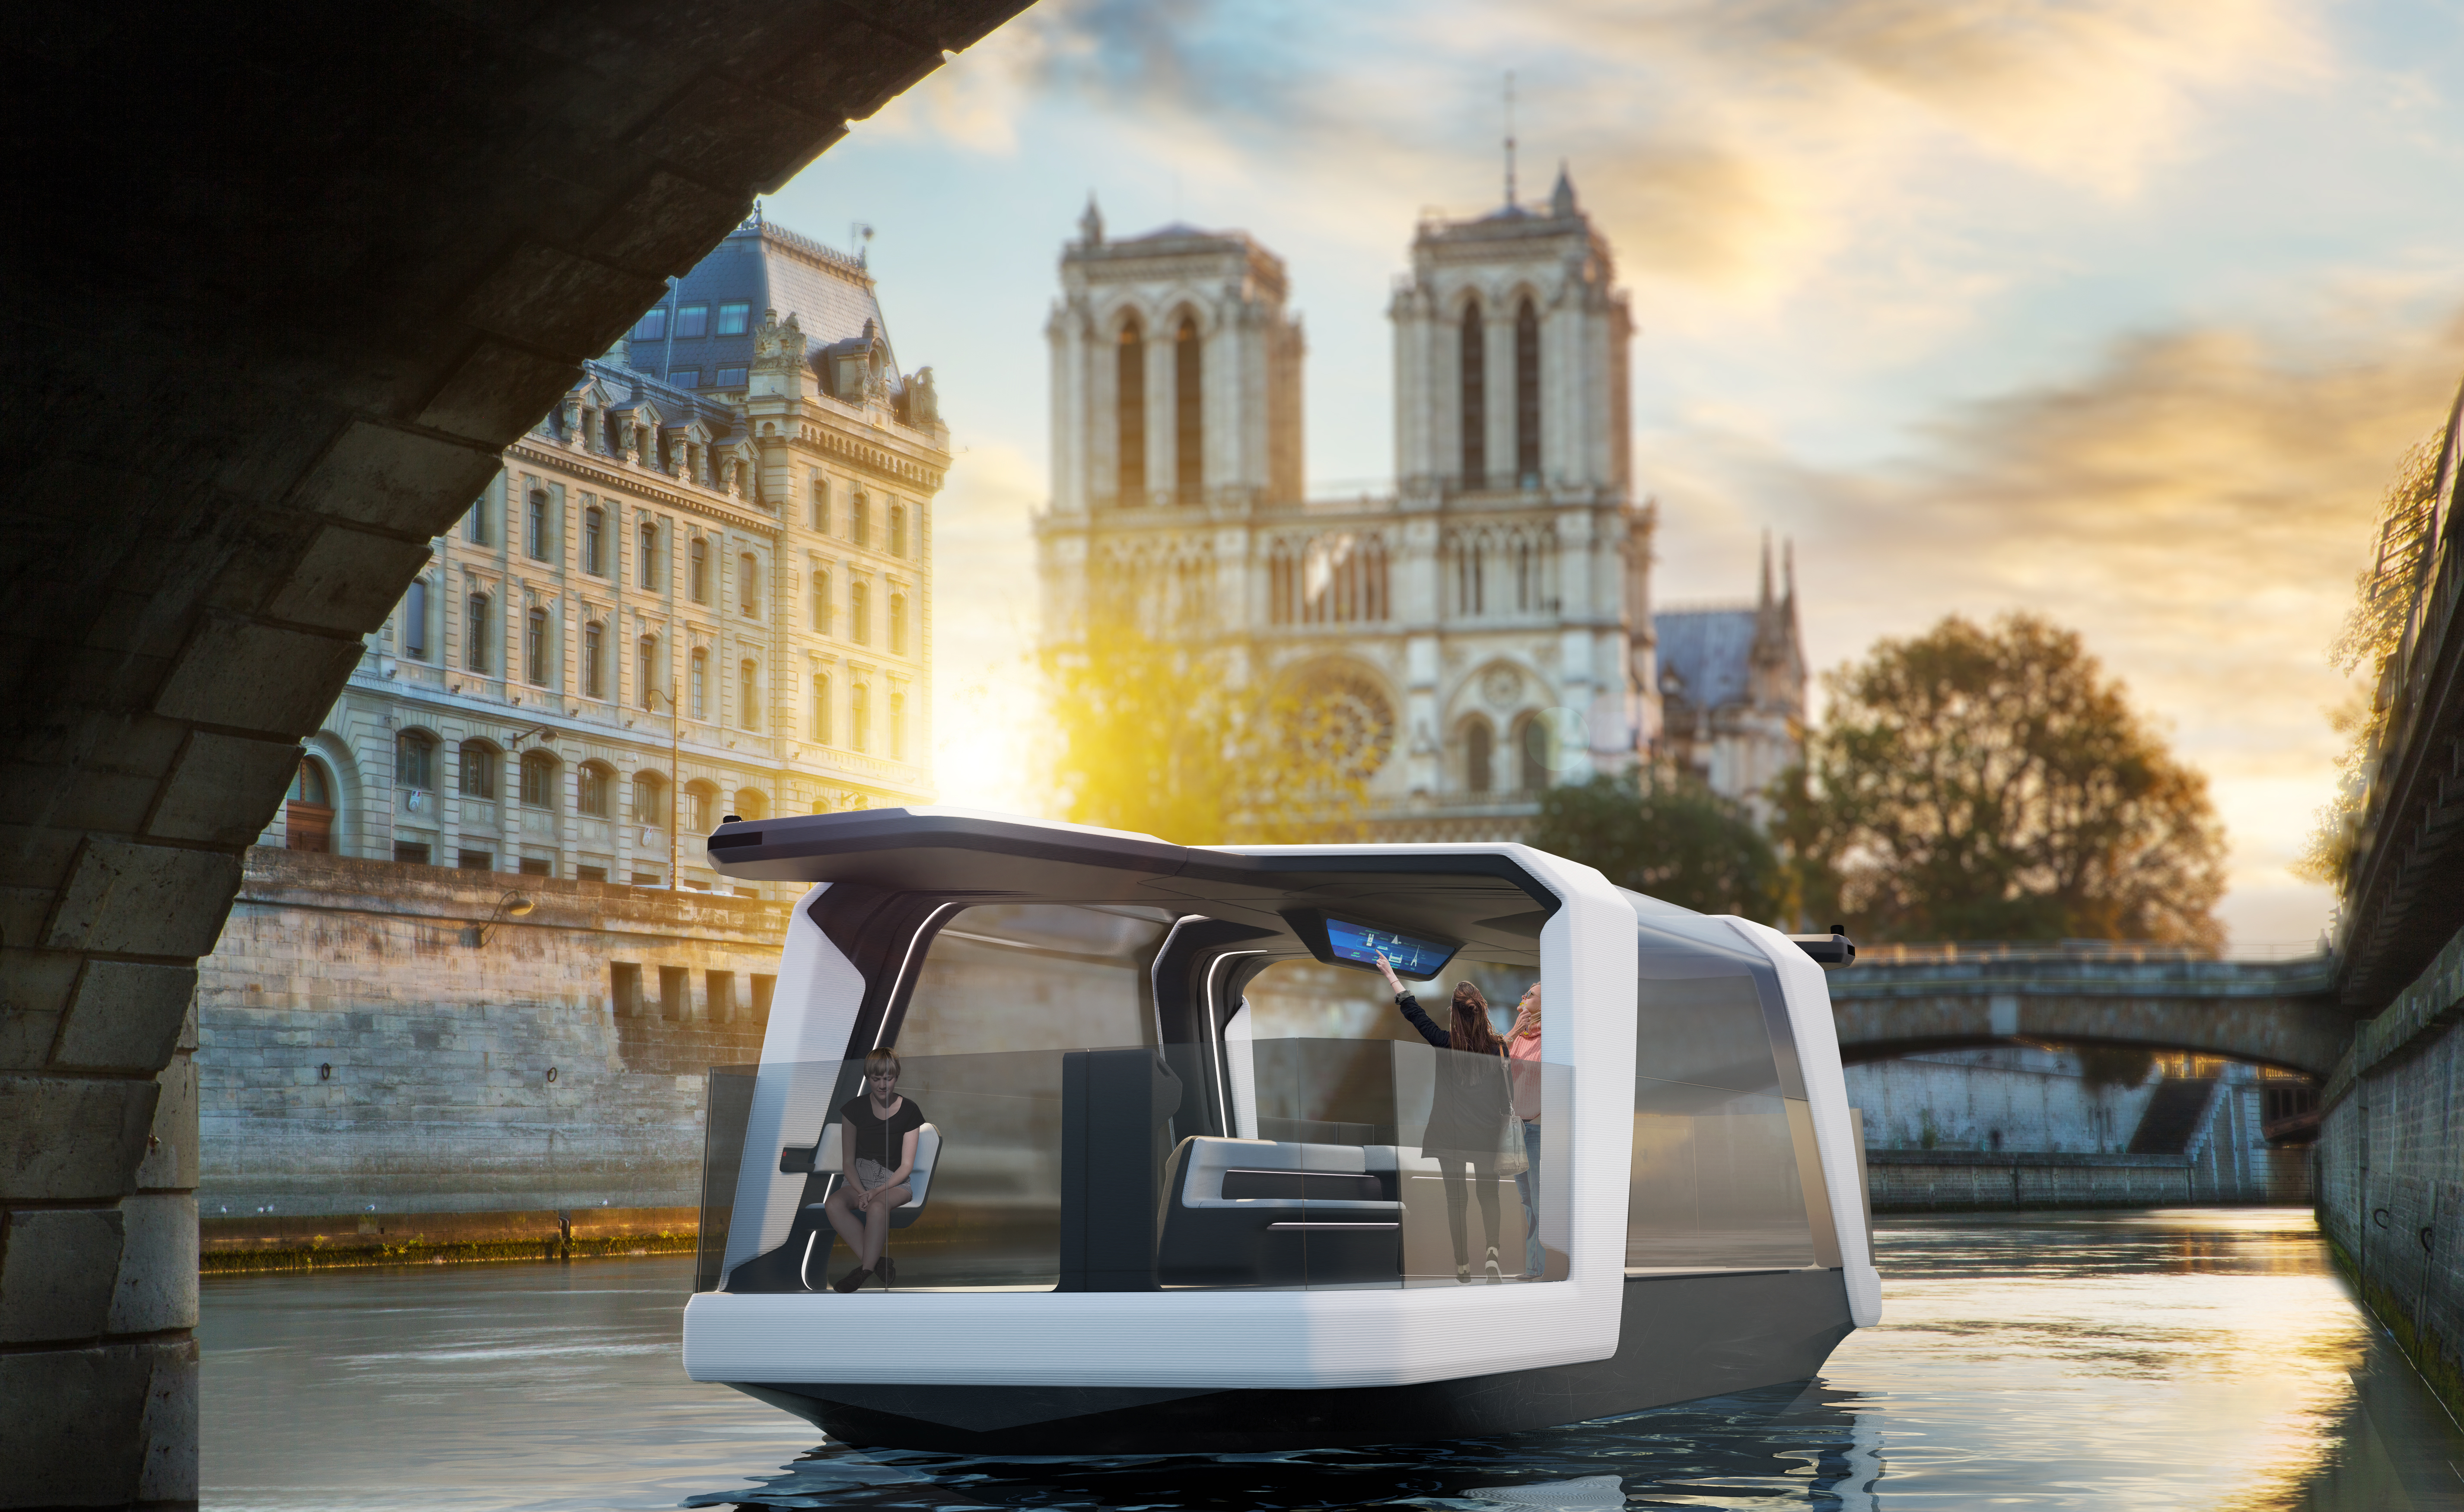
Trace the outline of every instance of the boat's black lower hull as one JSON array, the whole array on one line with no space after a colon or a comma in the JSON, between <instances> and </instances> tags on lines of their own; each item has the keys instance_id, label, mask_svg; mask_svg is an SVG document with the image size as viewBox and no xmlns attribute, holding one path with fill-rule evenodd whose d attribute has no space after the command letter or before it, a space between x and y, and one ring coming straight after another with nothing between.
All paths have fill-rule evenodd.
<instances>
[{"instance_id":1,"label":"boat's black lower hull","mask_svg":"<svg viewBox=\"0 0 2464 1512\"><path fill-rule=\"evenodd\" d=\"M1839 1271L1799 1270L1750 1274L1648 1278L1626 1281L1618 1349L1605 1360L1404 1386L1309 1390L1223 1390L869 1385L856 1382L737 1386L757 1398L805 1418L844 1444L978 1454L1237 1453L1477 1436L1565 1424L1811 1377L1853 1326Z\"/></svg>"}]
</instances>

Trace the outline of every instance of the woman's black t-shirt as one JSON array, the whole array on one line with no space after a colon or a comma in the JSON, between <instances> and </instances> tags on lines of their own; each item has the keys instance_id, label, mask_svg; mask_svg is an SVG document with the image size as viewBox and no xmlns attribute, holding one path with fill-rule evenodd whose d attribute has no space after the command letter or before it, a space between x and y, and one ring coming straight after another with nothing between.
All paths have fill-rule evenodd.
<instances>
[{"instance_id":1,"label":"woman's black t-shirt","mask_svg":"<svg viewBox=\"0 0 2464 1512\"><path fill-rule=\"evenodd\" d=\"M875 1117L869 1095L860 1094L843 1106L842 1114L855 1141L852 1157L870 1159L891 1172L898 1169L906 1132L920 1128L927 1120L913 1098L904 1098L898 1110L886 1120Z\"/></svg>"}]
</instances>

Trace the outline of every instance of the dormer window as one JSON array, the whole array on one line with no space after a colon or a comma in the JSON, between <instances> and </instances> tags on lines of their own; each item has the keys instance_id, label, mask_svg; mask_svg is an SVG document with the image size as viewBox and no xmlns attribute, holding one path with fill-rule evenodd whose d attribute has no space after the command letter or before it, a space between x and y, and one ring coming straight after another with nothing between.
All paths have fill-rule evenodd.
<instances>
[{"instance_id":1,"label":"dormer window","mask_svg":"<svg viewBox=\"0 0 2464 1512\"><path fill-rule=\"evenodd\" d=\"M713 385L723 388L744 386L748 381L748 369L740 366L716 368Z\"/></svg>"},{"instance_id":2,"label":"dormer window","mask_svg":"<svg viewBox=\"0 0 2464 1512\"><path fill-rule=\"evenodd\" d=\"M673 386L684 389L697 389L700 383L700 375L697 367L670 371L667 381Z\"/></svg>"},{"instance_id":3,"label":"dormer window","mask_svg":"<svg viewBox=\"0 0 2464 1512\"><path fill-rule=\"evenodd\" d=\"M669 310L663 306L651 310L643 316L632 332L632 339L638 340L659 340L665 338Z\"/></svg>"},{"instance_id":4,"label":"dormer window","mask_svg":"<svg viewBox=\"0 0 2464 1512\"><path fill-rule=\"evenodd\" d=\"M749 327L749 303L727 303L718 306L715 334L721 336L734 336L745 334Z\"/></svg>"},{"instance_id":5,"label":"dormer window","mask_svg":"<svg viewBox=\"0 0 2464 1512\"><path fill-rule=\"evenodd\" d=\"M678 339L695 339L707 335L710 310L707 305L685 306L678 311L675 334Z\"/></svg>"}]
</instances>

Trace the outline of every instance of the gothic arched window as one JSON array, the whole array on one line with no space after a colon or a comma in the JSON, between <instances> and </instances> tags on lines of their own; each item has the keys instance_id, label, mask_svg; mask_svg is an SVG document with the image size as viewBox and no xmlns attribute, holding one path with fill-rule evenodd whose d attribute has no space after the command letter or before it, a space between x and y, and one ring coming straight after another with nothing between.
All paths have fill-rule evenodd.
<instances>
[{"instance_id":1,"label":"gothic arched window","mask_svg":"<svg viewBox=\"0 0 2464 1512\"><path fill-rule=\"evenodd\" d=\"M1493 785L1493 732L1486 718L1475 714L1464 730L1465 784L1467 791L1477 794L1489 794Z\"/></svg>"},{"instance_id":2,"label":"gothic arched window","mask_svg":"<svg viewBox=\"0 0 2464 1512\"><path fill-rule=\"evenodd\" d=\"M1556 756L1554 732L1548 719L1535 714L1524 720L1518 733L1519 786L1523 792L1536 794L1550 786L1550 775Z\"/></svg>"},{"instance_id":3,"label":"gothic arched window","mask_svg":"<svg viewBox=\"0 0 2464 1512\"><path fill-rule=\"evenodd\" d=\"M1539 324L1532 302L1527 297L1519 304L1515 326L1516 473L1519 488L1537 488L1541 481L1541 394Z\"/></svg>"},{"instance_id":4,"label":"gothic arched window","mask_svg":"<svg viewBox=\"0 0 2464 1512\"><path fill-rule=\"evenodd\" d=\"M1175 346L1175 419L1176 495L1179 502L1192 503L1200 499L1203 483L1202 345L1195 318L1185 315L1177 329Z\"/></svg>"},{"instance_id":5,"label":"gothic arched window","mask_svg":"<svg viewBox=\"0 0 2464 1512\"><path fill-rule=\"evenodd\" d=\"M1480 304L1475 300L1466 303L1461 325L1460 405L1462 483L1466 490L1485 487L1486 461L1485 441L1485 331Z\"/></svg>"},{"instance_id":6,"label":"gothic arched window","mask_svg":"<svg viewBox=\"0 0 2464 1512\"><path fill-rule=\"evenodd\" d=\"M1140 321L1133 315L1121 328L1116 354L1115 395L1117 501L1123 508L1144 504L1147 491L1145 376L1145 339Z\"/></svg>"}]
</instances>

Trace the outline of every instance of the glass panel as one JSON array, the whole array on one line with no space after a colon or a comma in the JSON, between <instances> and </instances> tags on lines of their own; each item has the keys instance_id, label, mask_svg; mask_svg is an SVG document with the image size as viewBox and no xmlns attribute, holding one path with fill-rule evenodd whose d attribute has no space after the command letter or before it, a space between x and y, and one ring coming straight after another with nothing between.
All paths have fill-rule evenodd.
<instances>
[{"instance_id":1,"label":"glass panel","mask_svg":"<svg viewBox=\"0 0 2464 1512\"><path fill-rule=\"evenodd\" d=\"M1519 1118L1508 1119L1505 1071L1494 1058L1362 1041L1274 1041L1260 1070L1261 1098L1290 1111L1278 1131L1287 1138L1175 1140L1170 1127L1185 1092L1147 1044L901 1059L899 1092L931 1124L935 1141L918 1193L891 1216L885 1250L900 1290L1391 1287L1564 1278L1563 1167ZM861 1093L861 1062L720 1068L712 1071L697 1287L719 1284L730 1227L755 1222L754 1211L732 1212L740 1192L769 1216L793 1215L767 1251L740 1258L724 1279L733 1291L818 1291L851 1274L858 1260L843 1232L834 1228L829 1197L847 1178L845 1107ZM830 1090L805 1106L828 1109L775 1152L743 1148L758 1083ZM1542 1066L1527 1106L1541 1113L1537 1128L1571 1127L1571 1068ZM1542 1144L1540 1170L1518 1181L1515 1167Z\"/></svg>"},{"instance_id":2,"label":"glass panel","mask_svg":"<svg viewBox=\"0 0 2464 1512\"><path fill-rule=\"evenodd\" d=\"M1781 1268L1812 1265L1815 1256L1786 1100L1772 1095L1637 1077L1626 1260L1628 1268Z\"/></svg>"},{"instance_id":3,"label":"glass panel","mask_svg":"<svg viewBox=\"0 0 2464 1512\"><path fill-rule=\"evenodd\" d=\"M738 1181L747 1122L751 1113L759 1066L713 1066L707 1075L705 1157L693 1290L710 1292L718 1286ZM633 992L640 993L636 967Z\"/></svg>"},{"instance_id":4,"label":"glass panel","mask_svg":"<svg viewBox=\"0 0 2464 1512\"><path fill-rule=\"evenodd\" d=\"M929 949L895 1037L902 1057L1155 1043L1156 1032L1148 967L1169 926L1162 910L1037 904L979 906L960 909L944 923Z\"/></svg>"}]
</instances>

